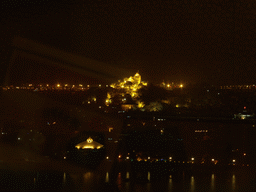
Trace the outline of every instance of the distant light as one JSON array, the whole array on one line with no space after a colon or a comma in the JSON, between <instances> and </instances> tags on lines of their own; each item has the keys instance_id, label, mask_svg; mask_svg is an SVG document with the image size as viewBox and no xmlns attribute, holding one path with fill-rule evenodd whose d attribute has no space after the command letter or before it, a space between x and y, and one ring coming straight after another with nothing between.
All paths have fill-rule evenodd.
<instances>
[{"instance_id":1,"label":"distant light","mask_svg":"<svg viewBox=\"0 0 256 192\"><path fill-rule=\"evenodd\" d=\"M129 159L129 157L126 157L126 159Z\"/></svg>"},{"instance_id":2,"label":"distant light","mask_svg":"<svg viewBox=\"0 0 256 192\"><path fill-rule=\"evenodd\" d=\"M90 85L87 85L87 87L90 87Z\"/></svg>"},{"instance_id":3,"label":"distant light","mask_svg":"<svg viewBox=\"0 0 256 192\"><path fill-rule=\"evenodd\" d=\"M81 87L84 85L80 84L78 85Z\"/></svg>"},{"instance_id":4,"label":"distant light","mask_svg":"<svg viewBox=\"0 0 256 192\"><path fill-rule=\"evenodd\" d=\"M246 109L246 106L244 106L244 109Z\"/></svg>"},{"instance_id":5,"label":"distant light","mask_svg":"<svg viewBox=\"0 0 256 192\"><path fill-rule=\"evenodd\" d=\"M108 87L108 85L105 86Z\"/></svg>"},{"instance_id":6,"label":"distant light","mask_svg":"<svg viewBox=\"0 0 256 192\"><path fill-rule=\"evenodd\" d=\"M88 104L90 104L90 101L88 101Z\"/></svg>"},{"instance_id":7,"label":"distant light","mask_svg":"<svg viewBox=\"0 0 256 192\"><path fill-rule=\"evenodd\" d=\"M53 122L53 124L56 124L56 122Z\"/></svg>"},{"instance_id":8,"label":"distant light","mask_svg":"<svg viewBox=\"0 0 256 192\"><path fill-rule=\"evenodd\" d=\"M63 158L66 159L66 157Z\"/></svg>"},{"instance_id":9,"label":"distant light","mask_svg":"<svg viewBox=\"0 0 256 192\"><path fill-rule=\"evenodd\" d=\"M57 87L60 87L60 84L57 84Z\"/></svg>"},{"instance_id":10,"label":"distant light","mask_svg":"<svg viewBox=\"0 0 256 192\"><path fill-rule=\"evenodd\" d=\"M233 160L232 160L234 164L236 161L234 158Z\"/></svg>"},{"instance_id":11,"label":"distant light","mask_svg":"<svg viewBox=\"0 0 256 192\"><path fill-rule=\"evenodd\" d=\"M214 159L210 160L213 162L214 162Z\"/></svg>"},{"instance_id":12,"label":"distant light","mask_svg":"<svg viewBox=\"0 0 256 192\"><path fill-rule=\"evenodd\" d=\"M118 157L120 160L121 156L121 155L119 155Z\"/></svg>"},{"instance_id":13,"label":"distant light","mask_svg":"<svg viewBox=\"0 0 256 192\"><path fill-rule=\"evenodd\" d=\"M66 88L68 85L69 84L65 84Z\"/></svg>"},{"instance_id":14,"label":"distant light","mask_svg":"<svg viewBox=\"0 0 256 192\"><path fill-rule=\"evenodd\" d=\"M49 85L50 84L45 85L48 87Z\"/></svg>"},{"instance_id":15,"label":"distant light","mask_svg":"<svg viewBox=\"0 0 256 192\"><path fill-rule=\"evenodd\" d=\"M101 106L98 107L101 108Z\"/></svg>"},{"instance_id":16,"label":"distant light","mask_svg":"<svg viewBox=\"0 0 256 192\"><path fill-rule=\"evenodd\" d=\"M172 157L169 157L169 160L172 160Z\"/></svg>"},{"instance_id":17,"label":"distant light","mask_svg":"<svg viewBox=\"0 0 256 192\"><path fill-rule=\"evenodd\" d=\"M206 91L209 92L209 90Z\"/></svg>"},{"instance_id":18,"label":"distant light","mask_svg":"<svg viewBox=\"0 0 256 192\"><path fill-rule=\"evenodd\" d=\"M180 87L181 89L183 86L183 84L181 84Z\"/></svg>"},{"instance_id":19,"label":"distant light","mask_svg":"<svg viewBox=\"0 0 256 192\"><path fill-rule=\"evenodd\" d=\"M99 84L99 87L101 87L101 84Z\"/></svg>"},{"instance_id":20,"label":"distant light","mask_svg":"<svg viewBox=\"0 0 256 192\"><path fill-rule=\"evenodd\" d=\"M22 139L20 138L19 136L18 140Z\"/></svg>"},{"instance_id":21,"label":"distant light","mask_svg":"<svg viewBox=\"0 0 256 192\"><path fill-rule=\"evenodd\" d=\"M246 153L242 154L245 156L246 156Z\"/></svg>"},{"instance_id":22,"label":"distant light","mask_svg":"<svg viewBox=\"0 0 256 192\"><path fill-rule=\"evenodd\" d=\"M107 159L109 159L108 155L106 158Z\"/></svg>"},{"instance_id":23,"label":"distant light","mask_svg":"<svg viewBox=\"0 0 256 192\"><path fill-rule=\"evenodd\" d=\"M150 159L150 157L147 158Z\"/></svg>"},{"instance_id":24,"label":"distant light","mask_svg":"<svg viewBox=\"0 0 256 192\"><path fill-rule=\"evenodd\" d=\"M192 156L191 160L194 161L194 158Z\"/></svg>"}]
</instances>

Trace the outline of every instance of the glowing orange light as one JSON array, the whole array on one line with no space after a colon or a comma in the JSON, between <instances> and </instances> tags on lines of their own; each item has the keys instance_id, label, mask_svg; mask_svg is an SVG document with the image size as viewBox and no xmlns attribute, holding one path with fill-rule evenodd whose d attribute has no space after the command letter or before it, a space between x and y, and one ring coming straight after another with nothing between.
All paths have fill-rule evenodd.
<instances>
[{"instance_id":1,"label":"glowing orange light","mask_svg":"<svg viewBox=\"0 0 256 192\"><path fill-rule=\"evenodd\" d=\"M87 140L88 143L92 143L93 141L93 140L90 136Z\"/></svg>"}]
</instances>

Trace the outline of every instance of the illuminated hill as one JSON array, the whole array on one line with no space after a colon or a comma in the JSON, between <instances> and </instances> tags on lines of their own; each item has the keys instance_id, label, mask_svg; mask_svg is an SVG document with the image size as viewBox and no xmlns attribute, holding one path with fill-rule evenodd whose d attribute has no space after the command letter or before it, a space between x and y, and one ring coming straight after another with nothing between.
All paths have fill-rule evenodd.
<instances>
[{"instance_id":1,"label":"illuminated hill","mask_svg":"<svg viewBox=\"0 0 256 192\"><path fill-rule=\"evenodd\" d=\"M130 78L124 78L122 82L120 79L117 83L111 84L111 87L117 89L123 89L123 90L126 94L130 94L132 98L137 97L138 95L137 93L138 89L142 88L143 86L147 86L147 83L142 81L141 80L141 76L138 72L133 76L128 77Z\"/></svg>"}]
</instances>

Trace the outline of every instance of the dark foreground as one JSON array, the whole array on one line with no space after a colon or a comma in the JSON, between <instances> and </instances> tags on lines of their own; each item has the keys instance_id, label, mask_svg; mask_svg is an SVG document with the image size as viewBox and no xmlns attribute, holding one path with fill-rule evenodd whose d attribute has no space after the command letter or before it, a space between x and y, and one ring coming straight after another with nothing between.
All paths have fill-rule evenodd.
<instances>
[{"instance_id":1,"label":"dark foreground","mask_svg":"<svg viewBox=\"0 0 256 192\"><path fill-rule=\"evenodd\" d=\"M84 169L79 170L73 169L68 169L62 170L49 167L38 169L9 169L3 167L0 171L0 187L1 191L75 191L79 192L86 191L114 191L115 188L120 191L175 191L179 192L184 191L226 191L256 191L256 176L255 167L251 166L227 166L223 167L219 166L214 167L202 166L194 166L188 169L179 168L177 172L169 172L168 174L159 168L152 169L149 171L146 169L135 170L130 167L118 163L117 176L114 188L110 183L110 172L105 169L88 170Z\"/></svg>"}]
</instances>

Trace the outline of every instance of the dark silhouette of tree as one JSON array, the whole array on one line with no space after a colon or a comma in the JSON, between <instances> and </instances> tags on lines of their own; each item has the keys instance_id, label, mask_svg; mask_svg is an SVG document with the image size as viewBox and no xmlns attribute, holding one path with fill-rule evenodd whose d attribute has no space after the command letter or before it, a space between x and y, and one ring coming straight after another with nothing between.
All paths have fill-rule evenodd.
<instances>
[{"instance_id":1,"label":"dark silhouette of tree","mask_svg":"<svg viewBox=\"0 0 256 192\"><path fill-rule=\"evenodd\" d=\"M140 100L144 102L144 103L148 105L148 104L152 102L159 101L167 99L168 95L168 91L163 88L156 86L152 85L154 84L150 84L146 87L140 88L138 92L140 96L139 97Z\"/></svg>"},{"instance_id":2,"label":"dark silhouette of tree","mask_svg":"<svg viewBox=\"0 0 256 192\"><path fill-rule=\"evenodd\" d=\"M111 99L111 106L116 106L121 104L121 96L118 94L114 95Z\"/></svg>"},{"instance_id":3,"label":"dark silhouette of tree","mask_svg":"<svg viewBox=\"0 0 256 192\"><path fill-rule=\"evenodd\" d=\"M124 96L126 99L125 103L130 103L128 104L133 103L134 103L134 102L130 94L127 94Z\"/></svg>"}]
</instances>

